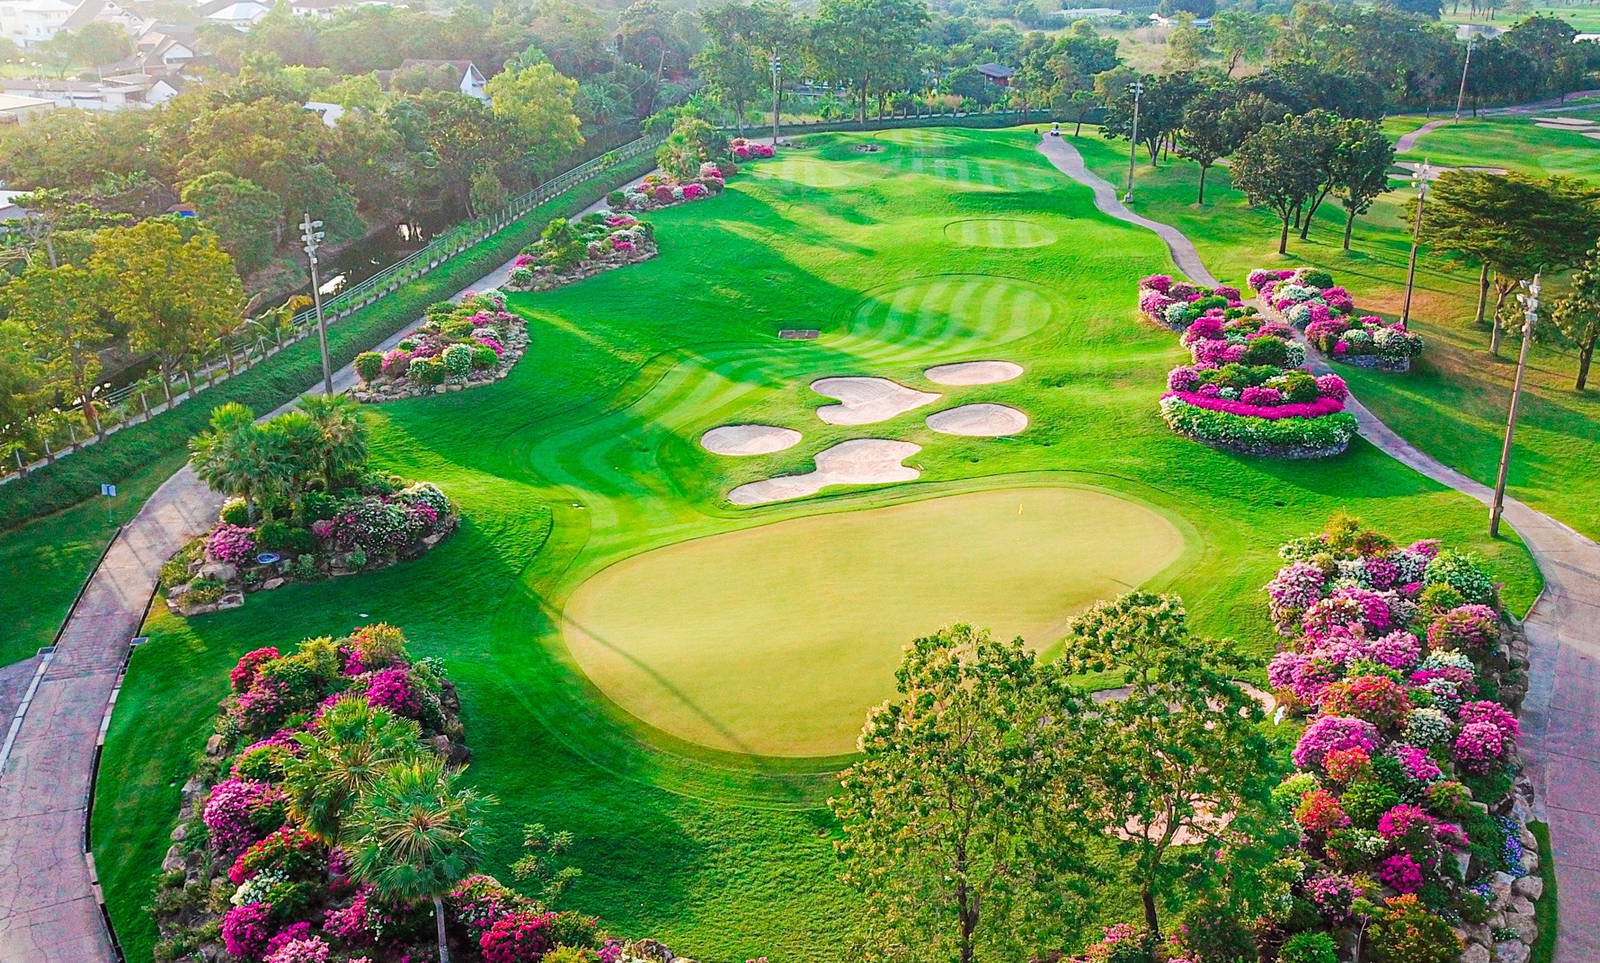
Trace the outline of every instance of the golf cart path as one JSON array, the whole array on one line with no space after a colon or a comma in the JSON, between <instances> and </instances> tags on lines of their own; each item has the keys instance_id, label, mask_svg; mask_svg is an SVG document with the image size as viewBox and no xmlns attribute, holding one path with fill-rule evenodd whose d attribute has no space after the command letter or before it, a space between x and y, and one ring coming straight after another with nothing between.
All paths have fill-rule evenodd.
<instances>
[{"instance_id":1,"label":"golf cart path","mask_svg":"<svg viewBox=\"0 0 1600 963\"><path fill-rule=\"evenodd\" d=\"M1563 112L1597 108L1596 103L1578 104L1567 104L1566 99L1600 94L1596 89L1570 93L1564 98L1554 98L1532 103L1507 107L1481 109L1477 112L1476 117L1539 113ZM1429 121L1416 129L1398 137L1395 144L1395 154L1402 154L1411 150L1419 139L1426 134L1454 122L1454 116Z\"/></svg>"},{"instance_id":2,"label":"golf cart path","mask_svg":"<svg viewBox=\"0 0 1600 963\"><path fill-rule=\"evenodd\" d=\"M1556 963L1588 963L1600 959L1600 627L1600 545L1553 518L1508 497L1503 515L1535 557L1546 586L1524 621L1531 644L1531 687L1522 711L1524 759L1536 790L1538 815L1549 823L1559 891ZM1194 245L1180 231L1133 213L1120 202L1114 186L1089 170L1067 137L1044 137L1039 150L1062 172L1090 188L1102 213L1152 229L1166 242L1177 265L1193 280L1214 286L1217 282L1205 268ZM1352 396L1346 406L1357 418L1361 436L1387 454L1432 479L1489 505L1493 490L1434 459L1403 439ZM1323 359L1313 358L1313 368L1330 370ZM1548 109L1534 105L1510 110Z\"/></svg>"}]
</instances>

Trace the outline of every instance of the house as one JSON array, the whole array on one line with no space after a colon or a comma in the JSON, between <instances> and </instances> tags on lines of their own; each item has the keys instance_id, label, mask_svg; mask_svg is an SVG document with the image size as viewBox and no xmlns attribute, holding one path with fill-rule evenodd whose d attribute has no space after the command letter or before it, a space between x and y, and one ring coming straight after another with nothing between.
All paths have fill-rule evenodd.
<instances>
[{"instance_id":1,"label":"house","mask_svg":"<svg viewBox=\"0 0 1600 963\"><path fill-rule=\"evenodd\" d=\"M229 27L242 31L246 31L270 12L270 6L257 0L216 0L199 8L203 22Z\"/></svg>"},{"instance_id":2,"label":"house","mask_svg":"<svg viewBox=\"0 0 1600 963\"><path fill-rule=\"evenodd\" d=\"M333 103L312 101L308 101L303 105L304 109L318 113L323 123L329 127L335 127L346 110L342 105Z\"/></svg>"},{"instance_id":3,"label":"house","mask_svg":"<svg viewBox=\"0 0 1600 963\"><path fill-rule=\"evenodd\" d=\"M490 99L485 92L486 78L471 61L462 60L405 59L394 71L380 73L380 80L386 84L397 73L416 71L437 71L443 74L445 67L449 69L453 87L463 94L486 102Z\"/></svg>"},{"instance_id":4,"label":"house","mask_svg":"<svg viewBox=\"0 0 1600 963\"><path fill-rule=\"evenodd\" d=\"M198 47L192 30L161 23L152 25L135 39L136 52L141 68L170 68L189 63L198 57Z\"/></svg>"},{"instance_id":5,"label":"house","mask_svg":"<svg viewBox=\"0 0 1600 963\"><path fill-rule=\"evenodd\" d=\"M15 202L18 197L24 196L29 192L6 190L0 190L0 222L20 220L27 216L27 211Z\"/></svg>"},{"instance_id":6,"label":"house","mask_svg":"<svg viewBox=\"0 0 1600 963\"><path fill-rule=\"evenodd\" d=\"M136 36L150 27L151 21L142 16L130 7L111 0L81 0L62 25L61 30L77 30L91 23L100 22L112 23L121 27L131 36Z\"/></svg>"},{"instance_id":7,"label":"house","mask_svg":"<svg viewBox=\"0 0 1600 963\"><path fill-rule=\"evenodd\" d=\"M145 89L144 84L110 81L86 81L62 79L27 78L6 78L0 81L0 91L7 95L43 101L55 107L65 107L89 110L112 111L149 106L144 101Z\"/></svg>"},{"instance_id":8,"label":"house","mask_svg":"<svg viewBox=\"0 0 1600 963\"><path fill-rule=\"evenodd\" d=\"M1152 25L1167 28L1178 26L1183 22L1179 17L1169 17L1163 16L1158 13L1153 13L1148 17ZM1188 22L1194 29L1209 29L1212 24L1211 18L1194 18Z\"/></svg>"},{"instance_id":9,"label":"house","mask_svg":"<svg viewBox=\"0 0 1600 963\"><path fill-rule=\"evenodd\" d=\"M162 72L153 70L148 72L134 71L102 77L104 83L116 83L136 87L142 91L141 102L148 106L156 106L174 97L183 90L188 80L177 70Z\"/></svg>"},{"instance_id":10,"label":"house","mask_svg":"<svg viewBox=\"0 0 1600 963\"><path fill-rule=\"evenodd\" d=\"M20 124L27 123L40 114L54 109L55 105L52 101L38 97L22 95L0 94L0 124Z\"/></svg>"},{"instance_id":11,"label":"house","mask_svg":"<svg viewBox=\"0 0 1600 963\"><path fill-rule=\"evenodd\" d=\"M28 49L51 39L62 27L79 5L74 0L0 0L0 35L11 40L22 49Z\"/></svg>"},{"instance_id":12,"label":"house","mask_svg":"<svg viewBox=\"0 0 1600 963\"><path fill-rule=\"evenodd\" d=\"M979 65L974 69L988 81L998 86L1005 87L1009 86L1015 69L996 63L991 62Z\"/></svg>"},{"instance_id":13,"label":"house","mask_svg":"<svg viewBox=\"0 0 1600 963\"><path fill-rule=\"evenodd\" d=\"M291 12L300 16L316 17L322 19L332 19L337 11L366 6L394 6L387 0L291 0L290 5Z\"/></svg>"}]
</instances>

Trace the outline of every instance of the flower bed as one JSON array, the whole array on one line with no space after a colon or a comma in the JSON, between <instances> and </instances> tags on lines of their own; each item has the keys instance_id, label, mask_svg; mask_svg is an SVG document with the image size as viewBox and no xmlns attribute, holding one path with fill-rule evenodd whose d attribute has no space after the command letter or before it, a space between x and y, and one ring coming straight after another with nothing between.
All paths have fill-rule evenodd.
<instances>
[{"instance_id":1,"label":"flower bed","mask_svg":"<svg viewBox=\"0 0 1600 963\"><path fill-rule=\"evenodd\" d=\"M1166 275L1151 275L1140 280L1139 287L1139 310L1152 322L1178 330L1183 330L1199 317L1209 314L1220 316L1228 310L1238 310L1246 307L1240 299L1241 292L1237 288L1222 286L1208 289L1185 281L1178 281Z\"/></svg>"},{"instance_id":2,"label":"flower bed","mask_svg":"<svg viewBox=\"0 0 1600 963\"><path fill-rule=\"evenodd\" d=\"M457 767L468 757L456 693L437 660L412 658L398 629L375 623L339 639L308 639L287 655L272 646L246 653L230 673L231 688L193 778L183 787L181 816L163 866L154 912L162 940L157 957L301 963L353 960L384 963L437 958L433 903L395 898L383 885L384 867L366 860L356 812L385 767L407 767L432 759ZM634 957L633 948L599 930L595 919L571 911L555 913L487 875L462 876L443 901L445 931L454 959L488 963L535 961L562 946L566 961L610 963ZM334 776L353 773L353 790Z\"/></svg>"},{"instance_id":3,"label":"flower bed","mask_svg":"<svg viewBox=\"0 0 1600 963\"><path fill-rule=\"evenodd\" d=\"M1526 639L1500 609L1497 587L1478 559L1423 540L1403 547L1341 515L1320 534L1286 543L1279 551L1286 563L1266 589L1273 619L1286 641L1267 672L1283 710L1310 720L1291 755L1296 771L1273 792L1274 801L1299 827L1300 841L1292 856L1294 900L1306 908L1291 928L1327 933L1333 945L1348 946L1364 933L1369 956L1425 961L1452 961L1474 944L1476 958L1510 959L1524 959L1535 935L1531 900L1540 896L1536 853L1525 825L1530 788L1517 778L1515 710L1526 690ZM1407 932L1415 942L1409 956L1384 956L1384 947Z\"/></svg>"},{"instance_id":4,"label":"flower bed","mask_svg":"<svg viewBox=\"0 0 1600 963\"><path fill-rule=\"evenodd\" d=\"M774 147L754 142L742 137L736 137L729 142L729 153L736 161L745 162L756 159L770 158L774 156Z\"/></svg>"},{"instance_id":5,"label":"flower bed","mask_svg":"<svg viewBox=\"0 0 1600 963\"><path fill-rule=\"evenodd\" d=\"M362 384L349 393L358 401L378 402L464 388L503 379L526 351L529 339L525 320L505 310L505 299L497 290L467 295L459 302L441 301L427 308L425 322L388 352L364 352L355 358L355 368Z\"/></svg>"},{"instance_id":6,"label":"flower bed","mask_svg":"<svg viewBox=\"0 0 1600 963\"><path fill-rule=\"evenodd\" d=\"M307 492L301 498L298 509L287 518L251 525L242 502L235 500L224 505L217 526L178 552L163 568L161 579L170 610L188 616L243 605L245 593L274 589L293 581L313 581L385 567L398 561L420 557L456 529L458 522L457 508L435 485L425 482L408 485L393 476L367 474L358 486L335 493Z\"/></svg>"},{"instance_id":7,"label":"flower bed","mask_svg":"<svg viewBox=\"0 0 1600 963\"><path fill-rule=\"evenodd\" d=\"M1306 326L1305 333L1308 340L1329 357L1355 366L1393 372L1409 371L1411 359L1421 353L1423 345L1422 337L1408 331L1401 321L1389 323L1376 316L1353 317L1348 315L1332 314L1326 317L1314 317Z\"/></svg>"},{"instance_id":8,"label":"flower bed","mask_svg":"<svg viewBox=\"0 0 1600 963\"><path fill-rule=\"evenodd\" d=\"M1400 322L1387 323L1375 316L1355 316L1353 299L1343 287L1335 286L1330 273L1316 269L1302 268L1295 270L1256 269L1249 275L1248 286L1257 293L1268 310L1288 324L1305 331L1307 339L1329 357L1355 366L1393 372L1409 371L1411 359L1423 351L1423 341Z\"/></svg>"},{"instance_id":9,"label":"flower bed","mask_svg":"<svg viewBox=\"0 0 1600 963\"><path fill-rule=\"evenodd\" d=\"M646 260L656 255L657 249L652 225L621 209L587 214L576 220L556 219L546 226L540 237L523 249L516 259L505 288L515 291L543 291L588 278L602 272Z\"/></svg>"},{"instance_id":10,"label":"flower bed","mask_svg":"<svg viewBox=\"0 0 1600 963\"><path fill-rule=\"evenodd\" d=\"M1236 289L1220 286L1208 292L1161 274L1140 280L1141 309L1151 318L1183 331L1180 340L1190 350L1195 363L1172 368L1159 405L1163 419L1173 430L1209 446L1238 453L1292 459L1328 457L1346 451L1357 427L1353 416L1343 411L1348 388L1337 375L1314 376L1302 369L1306 354L1285 322L1264 318L1255 308L1239 303Z\"/></svg>"}]
</instances>

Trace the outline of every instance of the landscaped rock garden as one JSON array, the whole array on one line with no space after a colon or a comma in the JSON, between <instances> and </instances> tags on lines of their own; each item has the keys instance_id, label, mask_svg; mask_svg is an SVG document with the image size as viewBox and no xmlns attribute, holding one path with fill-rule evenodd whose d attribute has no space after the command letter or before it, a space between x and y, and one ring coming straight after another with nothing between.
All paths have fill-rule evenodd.
<instances>
[{"instance_id":1,"label":"landscaped rock garden","mask_svg":"<svg viewBox=\"0 0 1600 963\"><path fill-rule=\"evenodd\" d=\"M1343 410L1348 391L1344 381L1335 374L1316 376L1304 369L1305 351L1286 322L1269 319L1239 299L1237 289L1224 287L1207 290L1160 274L1140 280L1140 309L1150 320L1182 331L1181 342L1190 349L1195 363L1171 369L1159 406L1164 421L1177 432L1206 445L1231 452L1277 458L1306 459L1327 457L1345 452L1356 430L1355 417Z\"/></svg>"},{"instance_id":2,"label":"landscaped rock garden","mask_svg":"<svg viewBox=\"0 0 1600 963\"><path fill-rule=\"evenodd\" d=\"M658 253L652 225L624 211L593 212L573 221L558 218L548 224L539 238L523 249L515 261L506 288L513 291L545 291L588 278L600 273L650 259Z\"/></svg>"},{"instance_id":3,"label":"landscaped rock garden","mask_svg":"<svg viewBox=\"0 0 1600 963\"><path fill-rule=\"evenodd\" d=\"M1332 274L1317 269L1303 268L1295 270L1255 270L1249 275L1248 284L1258 295L1266 310L1304 332L1308 340L1331 359L1354 366L1392 372L1407 372L1413 359L1423 351L1423 339L1408 331L1402 321L1387 322L1376 316L1355 316L1352 296L1342 287L1334 286Z\"/></svg>"},{"instance_id":4,"label":"landscaped rock garden","mask_svg":"<svg viewBox=\"0 0 1600 963\"><path fill-rule=\"evenodd\" d=\"M441 935L454 959L477 963L613 963L636 959L664 959L653 942L626 943L603 932L594 917L556 911L473 868L483 844L481 814L489 801L460 785L460 769L468 757L458 698L439 661L410 656L398 628L372 623L338 639L309 638L288 654L270 646L246 653L229 674L231 687L194 774L183 787L180 817L164 862L154 909L161 938L156 958L307 963L396 963L439 958ZM529 826L530 854L547 861L563 847Z\"/></svg>"},{"instance_id":5,"label":"landscaped rock garden","mask_svg":"<svg viewBox=\"0 0 1600 963\"><path fill-rule=\"evenodd\" d=\"M240 606L248 593L377 569L425 554L457 528L458 509L440 489L428 482L413 483L367 468L365 432L359 406L345 396L312 396L301 400L302 409L259 423L248 409L233 402L214 410L210 429L190 441L192 467L203 482L233 498L222 506L216 526L178 551L162 568L159 578L170 610L187 616Z\"/></svg>"},{"instance_id":6,"label":"landscaped rock garden","mask_svg":"<svg viewBox=\"0 0 1600 963\"><path fill-rule=\"evenodd\" d=\"M1349 517L1335 517L1321 534L1288 542L1278 553L1287 563L1267 587L1272 617L1286 641L1267 672L1285 714L1309 719L1292 755L1295 770L1272 794L1300 831L1291 896L1306 910L1284 946L1338 948L1339 958L1522 963L1537 936L1533 903L1543 892L1535 838L1527 826L1532 793L1517 758L1518 709L1527 690L1528 639L1499 604L1498 587L1476 556L1454 552L1429 539L1402 547Z\"/></svg>"},{"instance_id":7,"label":"landscaped rock garden","mask_svg":"<svg viewBox=\"0 0 1600 963\"><path fill-rule=\"evenodd\" d=\"M364 352L355 358L355 369L362 382L348 393L356 400L371 403L458 390L503 379L526 352L530 340L525 319L506 311L504 297L498 290L466 295L460 302L442 301L427 308L425 322L388 352Z\"/></svg>"}]
</instances>

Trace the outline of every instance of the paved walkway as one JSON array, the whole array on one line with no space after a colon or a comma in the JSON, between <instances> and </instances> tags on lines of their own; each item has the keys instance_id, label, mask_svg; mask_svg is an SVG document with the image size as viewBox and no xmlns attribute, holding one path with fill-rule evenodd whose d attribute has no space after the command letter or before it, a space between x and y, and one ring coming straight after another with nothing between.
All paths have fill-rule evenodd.
<instances>
[{"instance_id":1,"label":"paved walkway","mask_svg":"<svg viewBox=\"0 0 1600 963\"><path fill-rule=\"evenodd\" d=\"M1544 591L1524 620L1531 644L1531 688L1523 708L1524 752L1542 816L1549 822L1559 891L1557 963L1592 963L1600 959L1600 545L1556 520L1515 500L1507 500L1503 516L1532 552L1546 583ZM1179 267L1194 280L1214 286L1217 282L1204 268L1195 246L1181 232L1131 212L1119 201L1113 186L1089 170L1067 137L1044 137L1039 150L1062 172L1091 188L1100 211L1119 219L1148 226L1164 239ZM1353 396L1346 406L1357 418L1362 437L1384 452L1430 478L1488 504L1493 490L1428 456L1395 433ZM1312 368L1331 370L1324 359L1313 357ZM1548 109L1535 106L1504 111Z\"/></svg>"}]
</instances>

